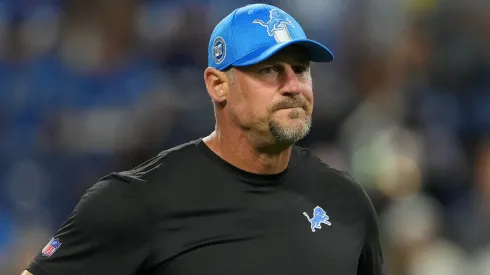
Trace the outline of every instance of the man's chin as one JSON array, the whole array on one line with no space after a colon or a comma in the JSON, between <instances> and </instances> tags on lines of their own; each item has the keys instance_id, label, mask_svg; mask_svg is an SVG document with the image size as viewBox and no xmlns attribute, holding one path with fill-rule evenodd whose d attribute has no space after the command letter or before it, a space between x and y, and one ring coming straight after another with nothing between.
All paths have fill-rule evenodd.
<instances>
[{"instance_id":1,"label":"man's chin","mask_svg":"<svg viewBox=\"0 0 490 275\"><path fill-rule=\"evenodd\" d=\"M277 141L290 143L294 143L302 139L308 135L311 127L311 120L305 119L301 119L291 119L287 122L273 121L270 124L270 129L273 135Z\"/></svg>"}]
</instances>

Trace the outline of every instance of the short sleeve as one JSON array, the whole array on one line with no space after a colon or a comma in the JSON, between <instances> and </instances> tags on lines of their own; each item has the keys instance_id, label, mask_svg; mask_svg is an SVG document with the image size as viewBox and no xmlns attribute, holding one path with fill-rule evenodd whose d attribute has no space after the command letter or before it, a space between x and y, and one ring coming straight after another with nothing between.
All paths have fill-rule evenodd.
<instances>
[{"instance_id":1,"label":"short sleeve","mask_svg":"<svg viewBox=\"0 0 490 275\"><path fill-rule=\"evenodd\" d=\"M387 275L385 267L383 254L379 236L379 226L378 217L376 213L373 205L366 193L365 197L367 204L365 234L363 246L359 260L358 265L358 275Z\"/></svg>"},{"instance_id":2,"label":"short sleeve","mask_svg":"<svg viewBox=\"0 0 490 275\"><path fill-rule=\"evenodd\" d=\"M125 275L136 274L143 265L148 256L149 248L147 240L148 234L148 219L140 197L141 187L116 176L110 176L102 179L86 191L69 217L36 256L26 269L35 275L54 275L81 274L85 275L112 274Z\"/></svg>"}]
</instances>

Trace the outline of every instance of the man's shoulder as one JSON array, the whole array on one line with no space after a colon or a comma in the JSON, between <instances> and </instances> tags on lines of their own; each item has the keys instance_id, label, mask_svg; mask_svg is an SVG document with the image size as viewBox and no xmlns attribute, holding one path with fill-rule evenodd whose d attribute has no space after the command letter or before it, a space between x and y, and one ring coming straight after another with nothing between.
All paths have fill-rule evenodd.
<instances>
[{"instance_id":1,"label":"man's shoulder","mask_svg":"<svg viewBox=\"0 0 490 275\"><path fill-rule=\"evenodd\" d=\"M302 169L306 169L310 175L317 179L323 179L314 181L318 184L327 184L333 186L335 189L344 191L342 193L347 192L357 196L363 200L366 198L366 191L356 179L347 171L332 167L321 159L313 152L307 148L299 146L294 146L294 151L298 162L296 165Z\"/></svg>"},{"instance_id":2,"label":"man's shoulder","mask_svg":"<svg viewBox=\"0 0 490 275\"><path fill-rule=\"evenodd\" d=\"M320 173L324 173L352 182L356 182L348 172L337 169L331 166L324 161L308 148L295 145L293 148L294 154L297 161L297 165L310 168Z\"/></svg>"},{"instance_id":3,"label":"man's shoulder","mask_svg":"<svg viewBox=\"0 0 490 275\"><path fill-rule=\"evenodd\" d=\"M293 148L293 152L295 160L295 165L304 168L312 170L312 172L316 173L327 174L331 176L337 177L341 177L345 178L347 175L347 173L336 169L331 166L318 157L317 155L308 148L295 145Z\"/></svg>"},{"instance_id":4,"label":"man's shoulder","mask_svg":"<svg viewBox=\"0 0 490 275\"><path fill-rule=\"evenodd\" d=\"M129 169L111 173L101 178L100 180L112 179L114 180L125 181L129 183L141 183L154 181L156 179L161 179L164 174L171 172L187 171L192 163L198 161L196 157L199 153L197 145L202 139L197 139L184 143L180 144L162 151L145 161L134 167Z\"/></svg>"}]
</instances>

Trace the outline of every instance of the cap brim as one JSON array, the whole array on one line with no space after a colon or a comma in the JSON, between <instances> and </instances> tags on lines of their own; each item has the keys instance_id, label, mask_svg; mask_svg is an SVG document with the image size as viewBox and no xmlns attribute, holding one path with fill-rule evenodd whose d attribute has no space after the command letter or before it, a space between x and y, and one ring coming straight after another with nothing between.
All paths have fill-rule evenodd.
<instances>
[{"instance_id":1,"label":"cap brim","mask_svg":"<svg viewBox=\"0 0 490 275\"><path fill-rule=\"evenodd\" d=\"M329 49L320 43L313 40L307 39L303 39L299 40L294 40L286 42L275 44L271 46L260 48L235 62L231 65L237 67L253 65L261 62L267 59L279 51L291 45L300 45L306 48L309 53L310 57L310 61L315 62L330 62L334 60L334 56L330 49Z\"/></svg>"}]
</instances>

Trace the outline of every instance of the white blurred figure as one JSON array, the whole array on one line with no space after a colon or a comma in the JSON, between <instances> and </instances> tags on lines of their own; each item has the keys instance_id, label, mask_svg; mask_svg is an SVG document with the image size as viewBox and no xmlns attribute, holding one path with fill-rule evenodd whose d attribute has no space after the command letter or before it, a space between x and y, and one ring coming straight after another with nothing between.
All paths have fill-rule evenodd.
<instances>
[{"instance_id":1,"label":"white blurred figure","mask_svg":"<svg viewBox=\"0 0 490 275\"><path fill-rule=\"evenodd\" d=\"M344 126L342 136L350 155L349 164L353 174L365 187L378 190L390 198L404 197L418 191L422 182L420 165L422 152L421 139L418 134L405 128L397 122L397 118L381 111L373 102L366 101L364 105L352 115Z\"/></svg>"},{"instance_id":2,"label":"white blurred figure","mask_svg":"<svg viewBox=\"0 0 490 275\"><path fill-rule=\"evenodd\" d=\"M469 269L468 275L489 275L490 273L490 246L481 249L474 253L468 265Z\"/></svg>"},{"instance_id":3,"label":"white blurred figure","mask_svg":"<svg viewBox=\"0 0 490 275\"><path fill-rule=\"evenodd\" d=\"M418 169L421 148L418 134L407 129L402 125L407 112L403 89L406 78L406 73L401 66L391 67L391 54L385 54L367 54L361 65L359 72L358 80L361 92L365 95L363 100L345 121L341 128L341 134L340 139L348 152L350 169L354 177L366 187L379 189L383 185L399 184L397 180L406 178L402 175L407 170L413 175L418 175L418 171L411 172Z\"/></svg>"},{"instance_id":4,"label":"white blurred figure","mask_svg":"<svg viewBox=\"0 0 490 275\"><path fill-rule=\"evenodd\" d=\"M440 239L433 242L426 246L424 250L419 254L415 256L410 267L409 275L456 275L469 274L467 271L466 258L464 252L456 245L446 240Z\"/></svg>"},{"instance_id":5,"label":"white blurred figure","mask_svg":"<svg viewBox=\"0 0 490 275\"><path fill-rule=\"evenodd\" d=\"M439 234L441 223L441 212L440 205L434 200L419 193L410 196L394 200L392 204L381 218L383 230L384 230L392 249L391 253L392 261L399 262L397 268L407 275L458 275L467 274L467 256L458 246L443 238Z\"/></svg>"}]
</instances>

